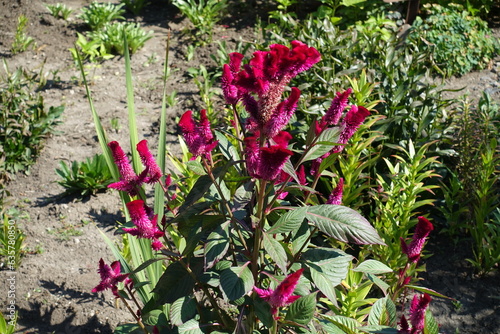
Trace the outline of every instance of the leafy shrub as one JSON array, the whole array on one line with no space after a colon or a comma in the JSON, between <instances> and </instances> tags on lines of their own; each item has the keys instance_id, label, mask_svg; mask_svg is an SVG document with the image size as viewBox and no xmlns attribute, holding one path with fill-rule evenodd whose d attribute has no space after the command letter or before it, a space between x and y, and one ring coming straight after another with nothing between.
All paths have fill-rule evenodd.
<instances>
[{"instance_id":1,"label":"leafy shrub","mask_svg":"<svg viewBox=\"0 0 500 334\"><path fill-rule=\"evenodd\" d=\"M123 19L125 18L121 15L125 13L125 10L121 8L125 5L123 4L116 5L111 3L104 3L92 2L88 7L82 8L81 13L78 17L84 21L93 31L101 29L105 24L118 19Z\"/></svg>"},{"instance_id":2,"label":"leafy shrub","mask_svg":"<svg viewBox=\"0 0 500 334\"><path fill-rule=\"evenodd\" d=\"M112 53L122 55L124 54L124 34L125 34L129 50L131 53L135 53L139 49L143 47L146 41L152 38L153 31L147 32L140 27L140 24L136 23L113 22L114 23L107 23L98 31L90 32L88 36L90 40L96 43L101 43L105 46L106 53Z\"/></svg>"},{"instance_id":3,"label":"leafy shrub","mask_svg":"<svg viewBox=\"0 0 500 334\"><path fill-rule=\"evenodd\" d=\"M42 146L42 140L54 131L54 127L60 122L58 119L64 110L64 106L46 108L42 96L36 91L38 77L21 68L16 69L12 74L4 61L5 76L0 79L0 174L28 171L29 166L33 164L38 153Z\"/></svg>"},{"instance_id":4,"label":"leafy shrub","mask_svg":"<svg viewBox=\"0 0 500 334\"><path fill-rule=\"evenodd\" d=\"M26 34L25 30L28 22L28 18L24 15L20 15L18 19L18 24L16 30L14 41L11 47L11 52L14 54L20 53L26 51L30 46L34 48L36 44L34 39Z\"/></svg>"},{"instance_id":5,"label":"leafy shrub","mask_svg":"<svg viewBox=\"0 0 500 334\"><path fill-rule=\"evenodd\" d=\"M213 28L218 22L222 14L228 5L227 0L173 0L172 2L181 12L184 15L190 20L197 30L196 36L209 39L205 42L211 42Z\"/></svg>"},{"instance_id":6,"label":"leafy shrub","mask_svg":"<svg viewBox=\"0 0 500 334\"><path fill-rule=\"evenodd\" d=\"M56 173L63 179L58 181L58 184L64 187L66 195L76 193L79 195L84 196L93 195L100 191L105 191L107 187L112 181L112 176L105 159L103 155L99 154L90 159L89 157L83 162L78 162L74 161L69 167L64 161L60 161L60 169L56 169Z\"/></svg>"},{"instance_id":7,"label":"leafy shrub","mask_svg":"<svg viewBox=\"0 0 500 334\"><path fill-rule=\"evenodd\" d=\"M438 5L426 5L426 18L417 18L414 25L414 30L410 36L410 40L424 49L432 49L435 63L441 68L445 76L463 75L473 70L485 68L496 54L500 51L500 43L492 35L491 31L483 20L472 15L460 5L451 4L446 7Z\"/></svg>"}]
</instances>

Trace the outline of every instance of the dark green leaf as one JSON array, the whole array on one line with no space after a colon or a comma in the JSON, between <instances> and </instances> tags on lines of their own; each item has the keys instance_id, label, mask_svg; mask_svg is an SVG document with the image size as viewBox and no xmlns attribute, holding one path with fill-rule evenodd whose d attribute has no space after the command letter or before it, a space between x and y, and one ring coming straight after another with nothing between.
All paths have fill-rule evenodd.
<instances>
[{"instance_id":1,"label":"dark green leaf","mask_svg":"<svg viewBox=\"0 0 500 334\"><path fill-rule=\"evenodd\" d=\"M396 327L397 325L396 311L396 307L393 301L389 298L385 297L377 300L373 305L370 311L368 320L368 324L373 326L378 325L382 325L392 327Z\"/></svg>"},{"instance_id":2,"label":"dark green leaf","mask_svg":"<svg viewBox=\"0 0 500 334\"><path fill-rule=\"evenodd\" d=\"M264 232L262 242L263 240L263 245L264 249L271 258L281 270L283 273L287 273L287 255L285 250L281 243L279 242L270 235Z\"/></svg>"},{"instance_id":3,"label":"dark green leaf","mask_svg":"<svg viewBox=\"0 0 500 334\"><path fill-rule=\"evenodd\" d=\"M199 322L194 319L192 319L179 326L178 329L179 334L203 334L205 333L201 330Z\"/></svg>"},{"instance_id":4,"label":"dark green leaf","mask_svg":"<svg viewBox=\"0 0 500 334\"><path fill-rule=\"evenodd\" d=\"M292 210L288 211L282 215L280 217L266 233L269 234L287 233L288 232L297 230L301 225L306 215L307 207L299 207Z\"/></svg>"},{"instance_id":5,"label":"dark green leaf","mask_svg":"<svg viewBox=\"0 0 500 334\"><path fill-rule=\"evenodd\" d=\"M196 313L196 303L193 298L185 296L180 298L173 303L170 308L170 317L172 325L178 326L184 323L193 318Z\"/></svg>"},{"instance_id":6,"label":"dark green leaf","mask_svg":"<svg viewBox=\"0 0 500 334\"><path fill-rule=\"evenodd\" d=\"M399 333L397 329L395 328L390 327L386 326L375 325L373 326L366 326L360 327L357 329L363 332L374 334L395 334Z\"/></svg>"},{"instance_id":7,"label":"dark green leaf","mask_svg":"<svg viewBox=\"0 0 500 334\"><path fill-rule=\"evenodd\" d=\"M353 271L358 272L368 273L375 274L380 274L392 272L393 270L386 265L378 261L369 259L361 263L355 268L354 267Z\"/></svg>"},{"instance_id":8,"label":"dark green leaf","mask_svg":"<svg viewBox=\"0 0 500 334\"><path fill-rule=\"evenodd\" d=\"M368 221L357 212L345 206L324 204L310 207L309 206L305 217L314 224L320 230L326 234L342 242L353 242L359 244L385 244L379 236L376 230L372 227Z\"/></svg>"},{"instance_id":9,"label":"dark green leaf","mask_svg":"<svg viewBox=\"0 0 500 334\"><path fill-rule=\"evenodd\" d=\"M228 229L229 223L225 223L215 229L208 237L205 248L205 268L207 269L213 267L215 263L222 259L225 255L229 247L229 242Z\"/></svg>"},{"instance_id":10,"label":"dark green leaf","mask_svg":"<svg viewBox=\"0 0 500 334\"><path fill-rule=\"evenodd\" d=\"M316 308L316 292L307 296L303 296L289 306L288 310L286 314L285 320L289 320L297 323L303 325L308 325L312 319Z\"/></svg>"},{"instance_id":11,"label":"dark green leaf","mask_svg":"<svg viewBox=\"0 0 500 334\"><path fill-rule=\"evenodd\" d=\"M195 281L180 262L175 262L170 264L162 275L153 291L158 295L157 303L160 305L167 303L172 303L182 297L191 295L192 292L195 285Z\"/></svg>"},{"instance_id":12,"label":"dark green leaf","mask_svg":"<svg viewBox=\"0 0 500 334\"><path fill-rule=\"evenodd\" d=\"M254 287L254 282L252 273L246 265L241 267L232 267L228 269L223 270L220 275L220 282L221 288L228 300L236 300L240 298L250 291Z\"/></svg>"}]
</instances>

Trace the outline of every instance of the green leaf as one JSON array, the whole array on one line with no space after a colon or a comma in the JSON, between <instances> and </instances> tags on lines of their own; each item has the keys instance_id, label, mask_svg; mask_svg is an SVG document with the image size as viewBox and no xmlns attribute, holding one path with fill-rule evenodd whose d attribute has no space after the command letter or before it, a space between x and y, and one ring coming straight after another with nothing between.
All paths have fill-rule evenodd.
<instances>
[{"instance_id":1,"label":"green leaf","mask_svg":"<svg viewBox=\"0 0 500 334\"><path fill-rule=\"evenodd\" d=\"M424 334L438 334L439 332L439 326L434 317L429 309L426 310L425 317Z\"/></svg>"},{"instance_id":2,"label":"green leaf","mask_svg":"<svg viewBox=\"0 0 500 334\"><path fill-rule=\"evenodd\" d=\"M264 249L271 258L281 270L285 275L287 272L287 255L285 250L281 243L275 239L270 235L264 232L263 237L263 245Z\"/></svg>"},{"instance_id":3,"label":"green leaf","mask_svg":"<svg viewBox=\"0 0 500 334\"><path fill-rule=\"evenodd\" d=\"M302 297L290 305L286 314L285 320L288 320L303 325L307 326L312 319L316 308L316 294L318 293L314 293Z\"/></svg>"},{"instance_id":4,"label":"green leaf","mask_svg":"<svg viewBox=\"0 0 500 334\"><path fill-rule=\"evenodd\" d=\"M229 142L227 138L224 134L219 131L214 131L216 137L219 142L218 148L219 148L221 152L227 160L232 161L232 162L239 161L240 159L238 152L231 142ZM236 164L235 166L238 168Z\"/></svg>"},{"instance_id":5,"label":"green leaf","mask_svg":"<svg viewBox=\"0 0 500 334\"><path fill-rule=\"evenodd\" d=\"M430 295L442 298L455 300L453 298L446 296L431 289L419 286L411 285L407 285L404 287L416 290L420 292L429 294Z\"/></svg>"},{"instance_id":6,"label":"green leaf","mask_svg":"<svg viewBox=\"0 0 500 334\"><path fill-rule=\"evenodd\" d=\"M336 143L339 141L340 129L341 128L336 127L327 129L321 133L316 143L308 150L303 159L303 162L316 159L322 156L332 150L335 146L339 146Z\"/></svg>"},{"instance_id":7,"label":"green leaf","mask_svg":"<svg viewBox=\"0 0 500 334\"><path fill-rule=\"evenodd\" d=\"M330 316L324 315L323 318L329 321L334 324L340 328L347 334L357 334L357 328L361 326L361 324L354 319L344 316L336 315Z\"/></svg>"},{"instance_id":8,"label":"green leaf","mask_svg":"<svg viewBox=\"0 0 500 334\"><path fill-rule=\"evenodd\" d=\"M206 173L200 161L196 160L192 160L185 163L185 164L188 169L189 170L198 175L205 175Z\"/></svg>"},{"instance_id":9,"label":"green leaf","mask_svg":"<svg viewBox=\"0 0 500 334\"><path fill-rule=\"evenodd\" d=\"M353 269L353 271L358 272L376 274L380 274L392 272L393 270L386 265L376 260L371 260L371 259L363 262L358 265L357 267Z\"/></svg>"},{"instance_id":10,"label":"green leaf","mask_svg":"<svg viewBox=\"0 0 500 334\"><path fill-rule=\"evenodd\" d=\"M252 273L246 265L240 267L233 267L223 270L220 275L220 284L221 288L225 295L228 300L232 301L238 299L242 297L252 289L254 285L254 281Z\"/></svg>"},{"instance_id":11,"label":"green leaf","mask_svg":"<svg viewBox=\"0 0 500 334\"><path fill-rule=\"evenodd\" d=\"M201 330L199 322L194 319L192 319L178 327L178 333L181 334L203 334L205 333Z\"/></svg>"},{"instance_id":12,"label":"green leaf","mask_svg":"<svg viewBox=\"0 0 500 334\"><path fill-rule=\"evenodd\" d=\"M158 295L157 303L160 305L167 303L173 303L178 299L185 296L191 295L192 292L195 285L195 281L180 262L175 262L170 264L162 275L153 291Z\"/></svg>"},{"instance_id":13,"label":"green leaf","mask_svg":"<svg viewBox=\"0 0 500 334\"><path fill-rule=\"evenodd\" d=\"M170 318L173 325L177 326L181 325L186 322L190 319L193 318L196 313L196 304L193 298L186 296L184 296L175 301L172 305L170 309Z\"/></svg>"},{"instance_id":14,"label":"green leaf","mask_svg":"<svg viewBox=\"0 0 500 334\"><path fill-rule=\"evenodd\" d=\"M211 268L220 260L224 257L229 247L230 238L229 240L228 230L229 222L227 222L217 227L208 237L205 248L205 268Z\"/></svg>"},{"instance_id":15,"label":"green leaf","mask_svg":"<svg viewBox=\"0 0 500 334\"><path fill-rule=\"evenodd\" d=\"M375 325L373 326L366 326L360 327L357 329L363 332L375 334L395 334L399 333L397 329L395 328L390 327L386 326Z\"/></svg>"},{"instance_id":16,"label":"green leaf","mask_svg":"<svg viewBox=\"0 0 500 334\"><path fill-rule=\"evenodd\" d=\"M133 323L129 324L123 324L116 327L114 331L115 334L142 334L145 332L136 324L131 324Z\"/></svg>"},{"instance_id":17,"label":"green leaf","mask_svg":"<svg viewBox=\"0 0 500 334\"><path fill-rule=\"evenodd\" d=\"M311 222L320 230L326 234L344 243L353 242L359 244L385 244L377 232L364 217L354 210L344 206L324 204L310 207L307 208L306 218Z\"/></svg>"},{"instance_id":18,"label":"green leaf","mask_svg":"<svg viewBox=\"0 0 500 334\"><path fill-rule=\"evenodd\" d=\"M273 324L273 318L271 313L271 309L270 305L267 302L260 298L256 298L253 302L254 303L254 307L255 313L257 317L267 328L271 328Z\"/></svg>"},{"instance_id":19,"label":"green leaf","mask_svg":"<svg viewBox=\"0 0 500 334\"><path fill-rule=\"evenodd\" d=\"M292 210L288 211L282 215L280 217L266 233L269 234L287 233L288 232L297 230L301 225L306 215L307 207L299 207Z\"/></svg>"},{"instance_id":20,"label":"green leaf","mask_svg":"<svg viewBox=\"0 0 500 334\"><path fill-rule=\"evenodd\" d=\"M385 282L376 276L372 274L368 273L366 273L367 278L371 281L382 290L385 295L387 294L387 290L388 290L390 286Z\"/></svg>"},{"instance_id":21,"label":"green leaf","mask_svg":"<svg viewBox=\"0 0 500 334\"><path fill-rule=\"evenodd\" d=\"M316 286L332 303L336 304L336 296L334 288L336 286L346 277L348 270L349 264L353 257L339 250L336 250L324 248L316 248L314 249L310 249L304 253L302 257L309 267L312 281Z\"/></svg>"},{"instance_id":22,"label":"green leaf","mask_svg":"<svg viewBox=\"0 0 500 334\"><path fill-rule=\"evenodd\" d=\"M368 325L386 325L392 327L397 326L396 307L393 301L386 297L377 300L373 305L370 311L368 321Z\"/></svg>"}]
</instances>

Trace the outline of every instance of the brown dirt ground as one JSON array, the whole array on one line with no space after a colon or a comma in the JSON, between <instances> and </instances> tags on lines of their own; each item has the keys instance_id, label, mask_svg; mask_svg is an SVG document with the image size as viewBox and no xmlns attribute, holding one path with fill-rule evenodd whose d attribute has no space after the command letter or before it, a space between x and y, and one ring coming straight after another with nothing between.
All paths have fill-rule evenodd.
<instances>
[{"instance_id":1,"label":"brown dirt ground","mask_svg":"<svg viewBox=\"0 0 500 334\"><path fill-rule=\"evenodd\" d=\"M65 105L62 124L57 127L59 133L49 138L36 164L29 175L19 175L8 185L16 204L30 216L20 223L26 234L26 242L29 249L43 248L43 252L25 256L16 276L16 304L20 317L18 333L111 333L117 324L133 321L123 305L116 305L112 293L94 294L89 291L98 283L97 264L101 256L107 262L113 261L113 256L102 240L99 230L105 231L111 238L117 221L121 219L120 206L117 194L113 192L102 193L82 200L74 197L57 198L64 190L55 182L59 179L55 172L60 161L81 161L100 152L84 89L73 79L80 77L68 50L76 40L74 32L83 30L74 13L69 24L51 17L43 3L55 4L58 0L0 0L0 57L6 59L12 68L20 66L35 70L43 66L50 82L43 92L47 106ZM154 30L154 37L132 58L139 136L150 140L150 145L154 148L161 103L161 77L166 36L171 31L171 65L174 72L169 80L169 92L176 90L178 94L178 104L168 110L172 120L168 127L168 141L172 149L176 150L177 136L174 119L187 109L201 110L197 87L185 72L188 67L196 67L200 64L215 66L209 56L218 50L216 42L198 49L193 60L186 62L185 50L189 41L183 31L190 23L178 15L176 9L157 0L145 12L140 22L148 30ZM427 261L429 271L423 284L458 300L463 304L458 310L447 300L433 302L433 308L443 333L498 333L500 329L500 282L498 273L484 278L474 276L471 267L464 261L463 246L452 247L447 243L434 238L432 245L434 256ZM123 60L118 56L96 68L91 84L95 105L112 140L117 140L126 145L128 133ZM454 88L466 86L473 96L488 88L498 101L500 94L500 59L488 70L474 73L463 78L450 80L447 85ZM214 40L226 41L229 48L242 37L254 41L253 19L247 12L253 8L247 7L232 17L241 17L249 20L229 20L216 28ZM9 50L14 35L17 18L23 12L29 19L28 35L34 37L37 43L35 50L12 56ZM89 4L90 0L66 0L66 5L77 10ZM65 237L60 232L69 226L74 226L83 233L78 236ZM119 132L111 129L111 118L117 118L122 128ZM6 272L0 271L0 277L3 285ZM2 306L7 298L1 293Z\"/></svg>"}]
</instances>

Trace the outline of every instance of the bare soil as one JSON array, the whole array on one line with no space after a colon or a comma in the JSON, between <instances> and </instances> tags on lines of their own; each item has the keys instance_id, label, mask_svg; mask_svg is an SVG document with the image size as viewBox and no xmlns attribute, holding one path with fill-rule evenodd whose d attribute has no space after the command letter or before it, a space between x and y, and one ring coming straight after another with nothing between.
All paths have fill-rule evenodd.
<instances>
[{"instance_id":1,"label":"bare soil","mask_svg":"<svg viewBox=\"0 0 500 334\"><path fill-rule=\"evenodd\" d=\"M81 161L100 152L84 88L78 81L80 75L74 64L69 51L76 39L76 32L84 29L74 15L81 8L89 4L90 0L66 0L65 4L76 10L70 22L54 19L43 4L56 4L58 0L0 0L0 57L6 59L11 68L20 66L37 71L42 67L48 78L48 85L42 92L47 106L65 105L62 124L57 127L58 133L47 139L44 150L29 175L20 174L8 185L15 205L29 215L19 223L25 232L27 248L35 251L26 256L16 274L16 306L20 314L18 333L111 333L118 324L134 321L123 305L117 305L111 293L94 294L90 291L98 283L97 264L101 256L108 263L114 260L99 231L103 231L112 238L116 223L122 218L118 195L111 191L82 199L77 197L59 197L64 189L58 185L55 170L61 160L66 162ZM178 91L178 104L169 109L168 144L175 154L177 147L177 131L175 118L188 109L198 110L203 108L198 96L198 89L186 72L188 67L216 66L209 56L218 50L217 41L225 41L230 51L239 39L255 40L252 12L256 9L250 5L235 9L232 17L216 28L213 43L196 50L194 58L190 62L186 62L186 47L190 42L184 31L190 28L190 22L182 18L174 7L161 1L155 1L139 19L143 27L154 32L154 37L132 57L139 136L150 140L150 146L155 147L161 101L161 79L166 38L169 30L171 34L170 54L172 73L169 83L169 92ZM434 254L427 262L428 273L422 284L459 300L462 307L456 307L448 300L436 300L432 305L443 333L500 333L500 277L498 271L487 277L477 277L464 258L470 256L463 245L454 246L437 235L431 239L431 247ZM126 146L128 133L123 59L115 57L90 70L91 88L95 106L110 137ZM500 101L500 58L489 69L446 82L452 88L465 87L475 97L486 89ZM28 35L36 39L37 49L12 56L9 50L14 37L17 18L22 13L29 18ZM122 129L111 126L111 119L117 119ZM7 295L1 292L1 305L6 305ZM8 272L0 271L2 285ZM68 232L71 227L81 232L76 233ZM8 291L6 285L1 290Z\"/></svg>"}]
</instances>

